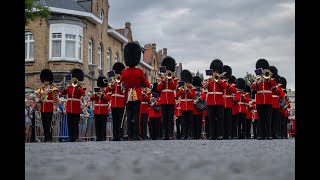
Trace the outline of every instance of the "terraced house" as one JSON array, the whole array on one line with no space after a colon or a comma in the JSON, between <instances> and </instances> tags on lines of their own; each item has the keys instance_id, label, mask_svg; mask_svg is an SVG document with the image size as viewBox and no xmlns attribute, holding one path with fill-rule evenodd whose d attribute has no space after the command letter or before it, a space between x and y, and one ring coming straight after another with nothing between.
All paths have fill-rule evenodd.
<instances>
[{"instance_id":1,"label":"terraced house","mask_svg":"<svg viewBox=\"0 0 320 180\"><path fill-rule=\"evenodd\" d=\"M39 79L40 71L45 68L51 69L54 75L54 82L61 82L66 75L74 68L79 68L83 70L85 76L84 80L85 88L90 91L96 84L97 77L101 74L106 75L114 63L118 61L123 62L123 50L124 46L128 41L132 41L130 23L125 23L124 34L119 33L117 30L112 28L108 23L108 14L110 6L107 0L41 0L37 3L47 6L51 9L51 17L47 19L38 18L25 27L25 79L26 91L32 91L41 86Z\"/></svg>"}]
</instances>

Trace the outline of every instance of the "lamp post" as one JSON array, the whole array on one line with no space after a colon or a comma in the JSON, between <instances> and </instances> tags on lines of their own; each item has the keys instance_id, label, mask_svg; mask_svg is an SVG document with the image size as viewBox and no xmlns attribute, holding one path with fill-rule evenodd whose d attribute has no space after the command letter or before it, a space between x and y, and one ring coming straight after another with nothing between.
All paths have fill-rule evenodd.
<instances>
[{"instance_id":1,"label":"lamp post","mask_svg":"<svg viewBox=\"0 0 320 180\"><path fill-rule=\"evenodd\" d=\"M91 92L92 91L93 94L94 86L94 73L95 75L94 66L95 68L96 64L90 64L88 65L89 69L89 73L87 74L91 75L92 88Z\"/></svg>"}]
</instances>

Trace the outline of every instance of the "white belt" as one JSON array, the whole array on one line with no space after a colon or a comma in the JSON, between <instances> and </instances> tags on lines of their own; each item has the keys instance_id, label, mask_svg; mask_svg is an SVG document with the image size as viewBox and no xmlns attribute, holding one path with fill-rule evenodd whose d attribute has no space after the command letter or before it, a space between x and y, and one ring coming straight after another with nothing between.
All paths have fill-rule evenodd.
<instances>
[{"instance_id":1,"label":"white belt","mask_svg":"<svg viewBox=\"0 0 320 180\"><path fill-rule=\"evenodd\" d=\"M162 92L176 92L173 90L169 89L166 89L162 90Z\"/></svg>"},{"instance_id":2,"label":"white belt","mask_svg":"<svg viewBox=\"0 0 320 180\"><path fill-rule=\"evenodd\" d=\"M224 95L224 97L228 98L232 98L234 96L230 95Z\"/></svg>"},{"instance_id":3,"label":"white belt","mask_svg":"<svg viewBox=\"0 0 320 180\"><path fill-rule=\"evenodd\" d=\"M123 95L117 94L113 94L110 96L123 97L125 96Z\"/></svg>"},{"instance_id":4,"label":"white belt","mask_svg":"<svg viewBox=\"0 0 320 180\"><path fill-rule=\"evenodd\" d=\"M244 102L238 102L238 104L247 104Z\"/></svg>"},{"instance_id":5,"label":"white belt","mask_svg":"<svg viewBox=\"0 0 320 180\"><path fill-rule=\"evenodd\" d=\"M221 92L207 92L207 94L224 94Z\"/></svg>"},{"instance_id":6,"label":"white belt","mask_svg":"<svg viewBox=\"0 0 320 180\"><path fill-rule=\"evenodd\" d=\"M193 99L181 99L181 101L193 101Z\"/></svg>"},{"instance_id":7,"label":"white belt","mask_svg":"<svg viewBox=\"0 0 320 180\"><path fill-rule=\"evenodd\" d=\"M75 101L80 101L80 99L73 98L69 98L66 100Z\"/></svg>"},{"instance_id":8,"label":"white belt","mask_svg":"<svg viewBox=\"0 0 320 180\"><path fill-rule=\"evenodd\" d=\"M257 110L253 110L254 113L258 111Z\"/></svg>"},{"instance_id":9,"label":"white belt","mask_svg":"<svg viewBox=\"0 0 320 180\"><path fill-rule=\"evenodd\" d=\"M280 97L277 95L272 95L272 97Z\"/></svg>"},{"instance_id":10,"label":"white belt","mask_svg":"<svg viewBox=\"0 0 320 180\"><path fill-rule=\"evenodd\" d=\"M259 90L261 91L257 91L257 93L272 93L272 91L270 90Z\"/></svg>"},{"instance_id":11,"label":"white belt","mask_svg":"<svg viewBox=\"0 0 320 180\"><path fill-rule=\"evenodd\" d=\"M43 101L46 102L53 102L53 100L45 100L47 101Z\"/></svg>"},{"instance_id":12,"label":"white belt","mask_svg":"<svg viewBox=\"0 0 320 180\"><path fill-rule=\"evenodd\" d=\"M108 106L108 104L95 104L95 106Z\"/></svg>"},{"instance_id":13,"label":"white belt","mask_svg":"<svg viewBox=\"0 0 320 180\"><path fill-rule=\"evenodd\" d=\"M148 102L141 102L141 104L148 104Z\"/></svg>"},{"instance_id":14,"label":"white belt","mask_svg":"<svg viewBox=\"0 0 320 180\"><path fill-rule=\"evenodd\" d=\"M178 109L182 109L179 107L175 108Z\"/></svg>"}]
</instances>

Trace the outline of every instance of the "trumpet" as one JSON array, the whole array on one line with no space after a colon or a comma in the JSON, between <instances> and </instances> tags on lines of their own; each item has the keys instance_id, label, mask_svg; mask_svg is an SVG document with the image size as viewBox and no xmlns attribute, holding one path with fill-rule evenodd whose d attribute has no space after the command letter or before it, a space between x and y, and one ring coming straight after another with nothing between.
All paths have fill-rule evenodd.
<instances>
[{"instance_id":1,"label":"trumpet","mask_svg":"<svg viewBox=\"0 0 320 180\"><path fill-rule=\"evenodd\" d=\"M121 75L119 74L115 74L114 79L118 84L120 81Z\"/></svg>"},{"instance_id":2,"label":"trumpet","mask_svg":"<svg viewBox=\"0 0 320 180\"><path fill-rule=\"evenodd\" d=\"M267 80L270 79L273 73L268 69L264 69L263 72L262 77Z\"/></svg>"},{"instance_id":3,"label":"trumpet","mask_svg":"<svg viewBox=\"0 0 320 180\"><path fill-rule=\"evenodd\" d=\"M164 77L168 79L172 79L174 74L172 71L168 70L164 73Z\"/></svg>"},{"instance_id":4,"label":"trumpet","mask_svg":"<svg viewBox=\"0 0 320 180\"><path fill-rule=\"evenodd\" d=\"M73 86L74 87L76 87L78 84L78 79L75 77L73 77L69 82L69 84Z\"/></svg>"},{"instance_id":5,"label":"trumpet","mask_svg":"<svg viewBox=\"0 0 320 180\"><path fill-rule=\"evenodd\" d=\"M212 76L213 81L215 82L219 82L220 80L220 78L225 77L223 76L227 73L225 72L224 72L220 74L216 73L215 72Z\"/></svg>"}]
</instances>

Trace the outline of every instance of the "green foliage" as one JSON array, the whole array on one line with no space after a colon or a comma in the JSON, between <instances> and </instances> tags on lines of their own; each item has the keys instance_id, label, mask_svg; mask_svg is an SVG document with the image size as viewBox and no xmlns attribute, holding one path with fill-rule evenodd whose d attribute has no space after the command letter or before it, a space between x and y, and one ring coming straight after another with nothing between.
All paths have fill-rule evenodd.
<instances>
[{"instance_id":1,"label":"green foliage","mask_svg":"<svg viewBox=\"0 0 320 180\"><path fill-rule=\"evenodd\" d=\"M246 84L250 85L254 82L255 76L253 74L246 72L246 74L244 78L244 79L246 83Z\"/></svg>"},{"instance_id":2,"label":"green foliage","mask_svg":"<svg viewBox=\"0 0 320 180\"><path fill-rule=\"evenodd\" d=\"M25 25L28 25L30 21L36 20L34 19L38 17L43 18L48 18L50 15L50 9L48 7L40 5L36 5L35 2L40 0L25 0Z\"/></svg>"}]
</instances>

